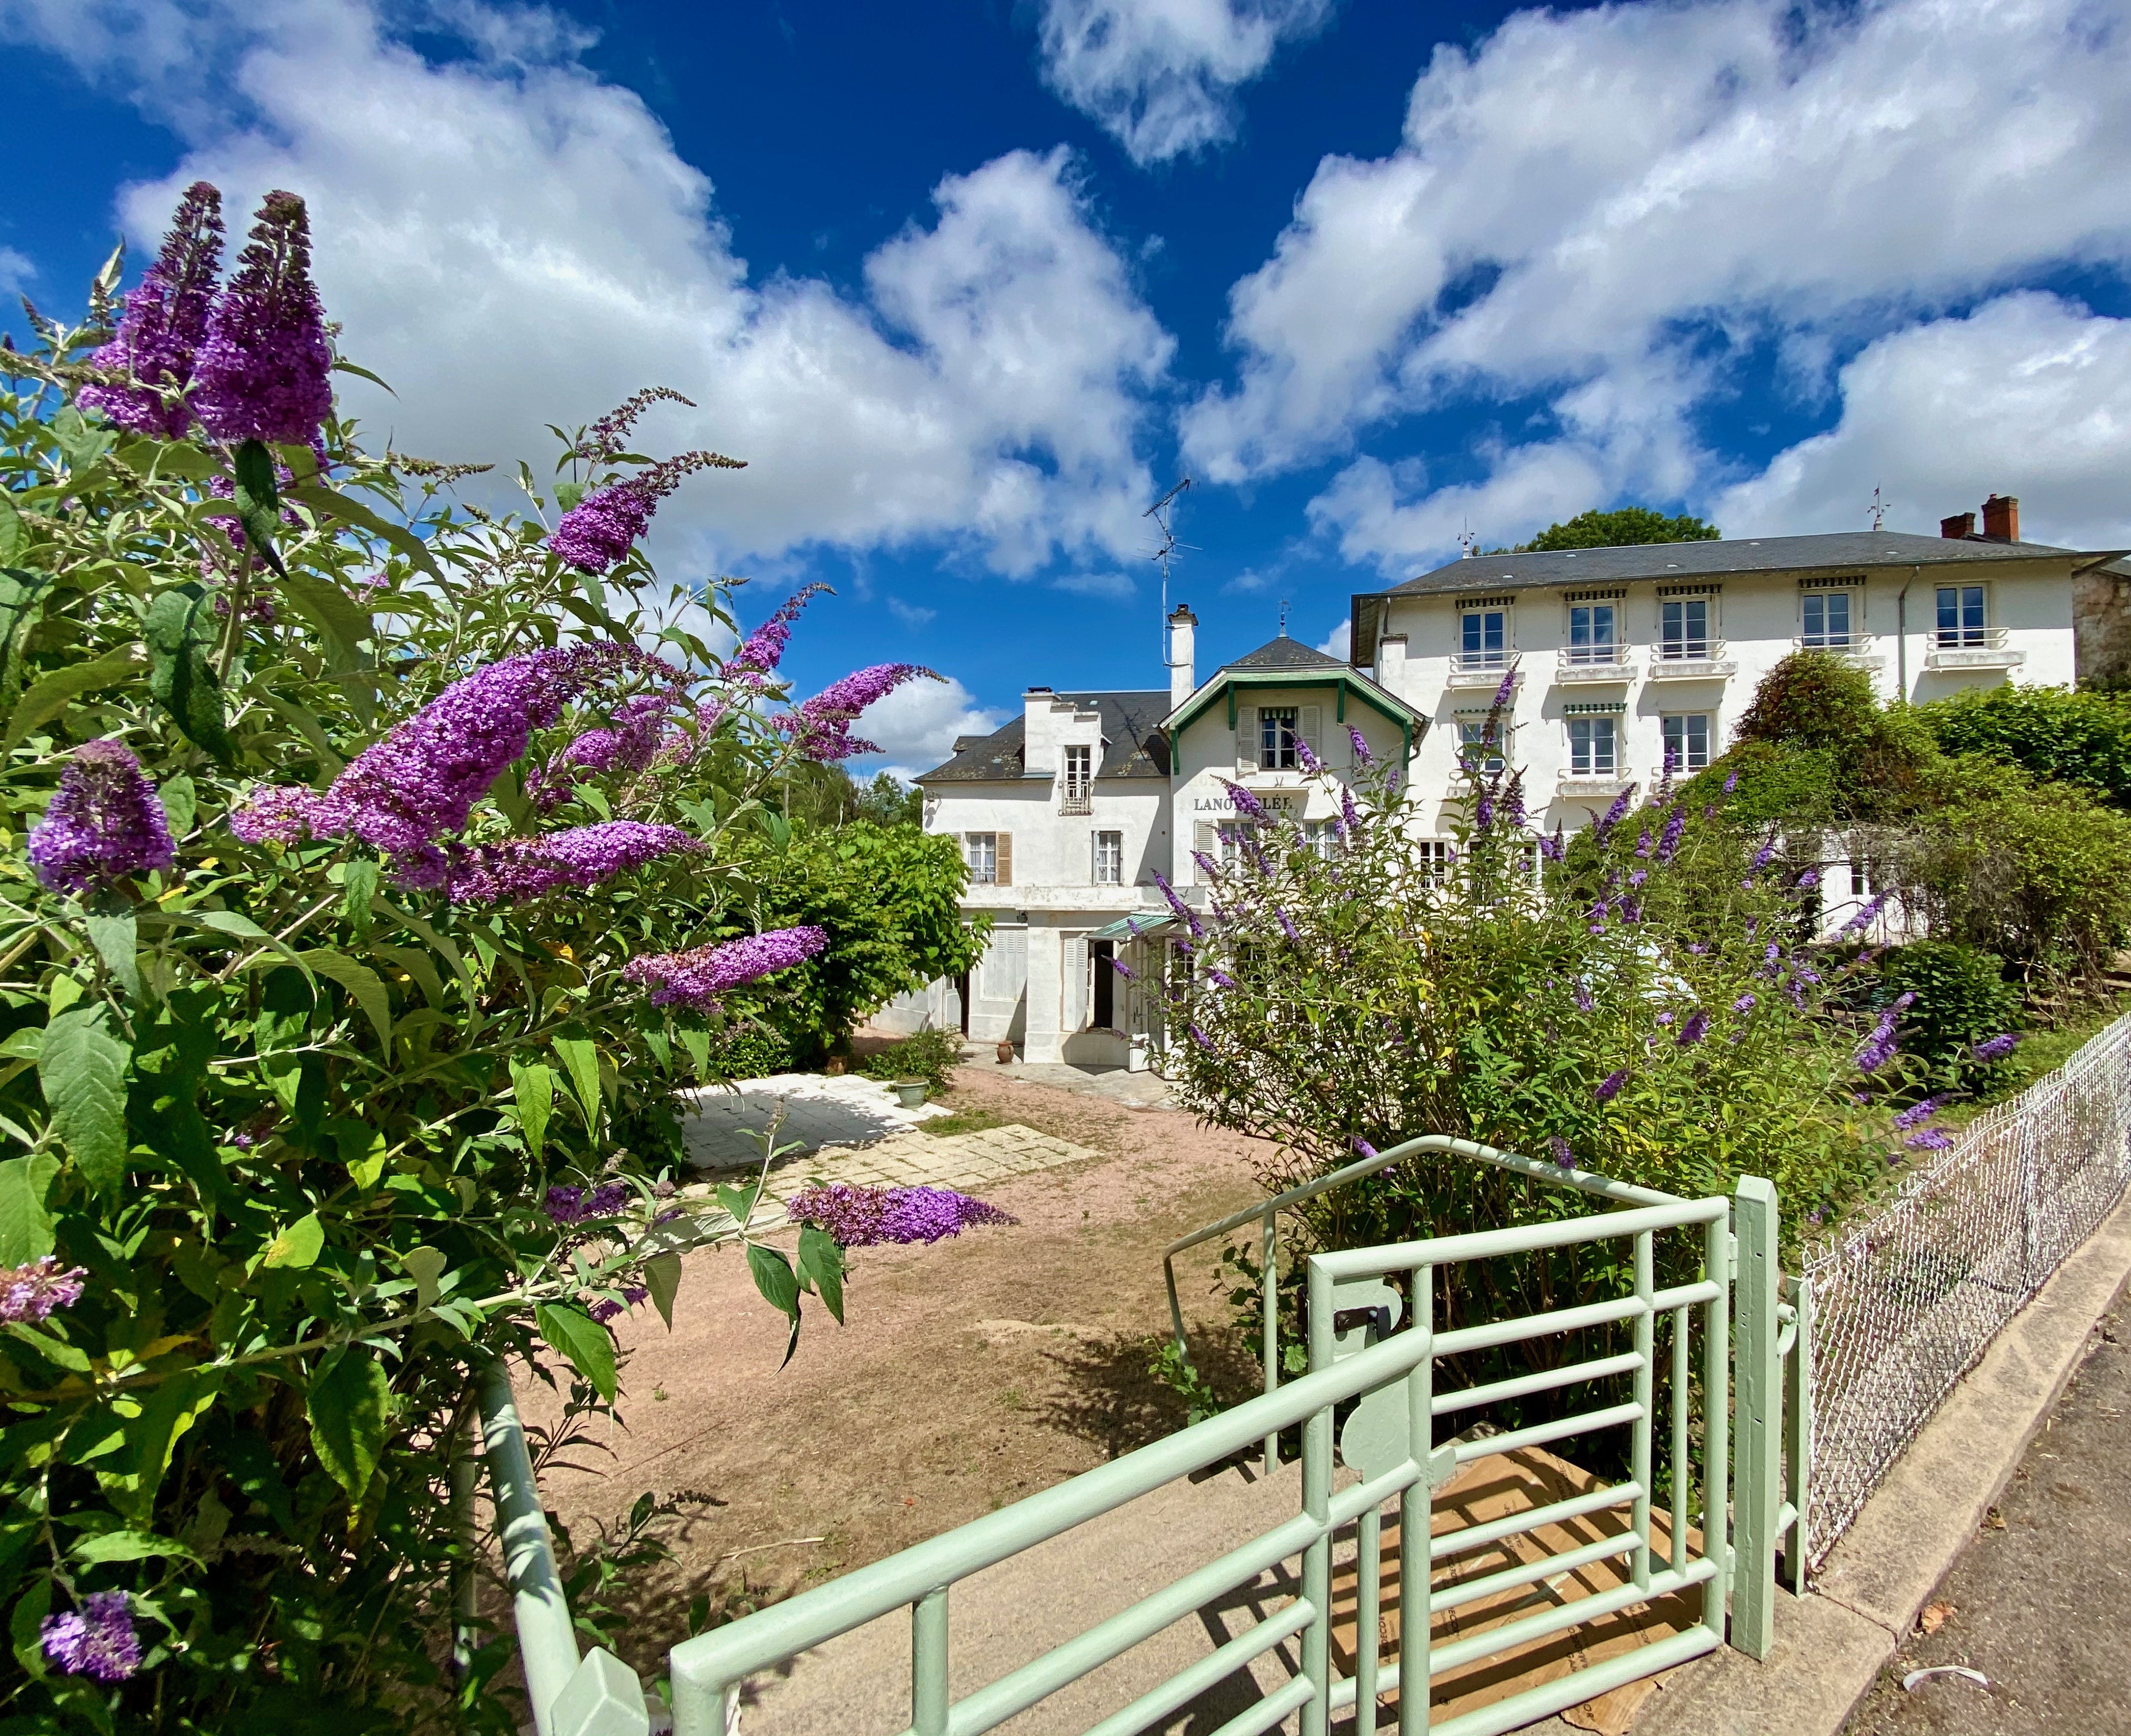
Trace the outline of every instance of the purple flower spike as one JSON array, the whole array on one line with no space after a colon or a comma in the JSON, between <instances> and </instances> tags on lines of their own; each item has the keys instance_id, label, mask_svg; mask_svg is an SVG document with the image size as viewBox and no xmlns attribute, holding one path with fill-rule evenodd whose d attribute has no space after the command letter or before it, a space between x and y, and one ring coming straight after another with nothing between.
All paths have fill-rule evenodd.
<instances>
[{"instance_id":1,"label":"purple flower spike","mask_svg":"<svg viewBox=\"0 0 2131 1736\"><path fill-rule=\"evenodd\" d=\"M1555 1162L1561 1169L1568 1169L1575 1167L1573 1151L1567 1141L1557 1134L1549 1137L1549 1144Z\"/></svg>"},{"instance_id":2,"label":"purple flower spike","mask_svg":"<svg viewBox=\"0 0 2131 1736\"><path fill-rule=\"evenodd\" d=\"M1594 1010L1595 1002L1592 992L1584 983L1579 982L1572 985L1572 999L1579 1011L1587 1013Z\"/></svg>"},{"instance_id":3,"label":"purple flower spike","mask_svg":"<svg viewBox=\"0 0 2131 1736\"><path fill-rule=\"evenodd\" d=\"M592 1305L590 1311L592 1318L601 1323L606 1323L647 1299L649 1293L647 1288L637 1286L625 1286L623 1292L624 1301L602 1300Z\"/></svg>"},{"instance_id":4,"label":"purple flower spike","mask_svg":"<svg viewBox=\"0 0 2131 1736\"><path fill-rule=\"evenodd\" d=\"M1373 763L1373 757L1362 732L1355 725L1348 725L1348 730L1357 763L1366 768Z\"/></svg>"},{"instance_id":5,"label":"purple flower spike","mask_svg":"<svg viewBox=\"0 0 2131 1736\"><path fill-rule=\"evenodd\" d=\"M1758 1003L1757 997L1750 992L1741 994L1732 1004L1732 1012L1742 1015L1750 1012Z\"/></svg>"},{"instance_id":6,"label":"purple flower spike","mask_svg":"<svg viewBox=\"0 0 2131 1736\"><path fill-rule=\"evenodd\" d=\"M1254 820L1263 821L1267 817L1267 812L1262 802L1248 790L1226 779L1221 781L1228 791L1238 811Z\"/></svg>"},{"instance_id":7,"label":"purple flower spike","mask_svg":"<svg viewBox=\"0 0 2131 1736\"><path fill-rule=\"evenodd\" d=\"M1899 1131L1907 1131L1934 1116L1942 1105L1943 1099L1935 1096L1927 1098L1897 1115L1894 1124Z\"/></svg>"},{"instance_id":8,"label":"purple flower spike","mask_svg":"<svg viewBox=\"0 0 2131 1736\"><path fill-rule=\"evenodd\" d=\"M473 806L504 769L524 754L534 729L553 724L565 705L598 681L625 667L646 667L672 677L676 673L633 645L609 642L519 653L464 677L352 761L323 795L299 788L271 787L256 792L231 816L231 830L247 842L295 842L306 832L323 836L352 835L385 853L404 885L434 888L448 878L448 863L434 840L463 830Z\"/></svg>"},{"instance_id":9,"label":"purple flower spike","mask_svg":"<svg viewBox=\"0 0 2131 1736\"><path fill-rule=\"evenodd\" d=\"M1657 849L1655 859L1661 863L1669 863L1676 854L1683 834L1686 820L1685 810L1675 807L1668 816Z\"/></svg>"},{"instance_id":10,"label":"purple flower spike","mask_svg":"<svg viewBox=\"0 0 2131 1736\"><path fill-rule=\"evenodd\" d=\"M79 895L109 889L130 875L175 866L175 853L164 809L132 752L116 739L100 739L77 747L45 815L30 831L26 854L40 882L54 892Z\"/></svg>"},{"instance_id":11,"label":"purple flower spike","mask_svg":"<svg viewBox=\"0 0 2131 1736\"><path fill-rule=\"evenodd\" d=\"M625 980L654 989L649 998L654 1005L678 1004L694 1011L706 1011L716 1006L722 993L780 970L790 968L821 953L827 946L827 934L819 926L803 925L761 933L678 954L632 958L623 971Z\"/></svg>"},{"instance_id":12,"label":"purple flower spike","mask_svg":"<svg viewBox=\"0 0 2131 1736\"><path fill-rule=\"evenodd\" d=\"M1323 770L1323 765L1305 740L1298 734L1294 739L1295 749L1299 764L1305 772L1315 774Z\"/></svg>"},{"instance_id":13,"label":"purple flower spike","mask_svg":"<svg viewBox=\"0 0 2131 1736\"><path fill-rule=\"evenodd\" d=\"M161 392L181 390L192 381L197 352L205 336L224 234L218 190L204 180L187 189L156 258L137 287L125 297L123 313L113 340L90 357L93 366L131 375L133 385L85 386L77 397L79 407L100 410L113 422L136 433L168 440L183 439L192 419L190 408L182 400L166 404Z\"/></svg>"},{"instance_id":14,"label":"purple flower spike","mask_svg":"<svg viewBox=\"0 0 2131 1736\"><path fill-rule=\"evenodd\" d=\"M1820 873L1817 868L1808 868L1800 873L1795 883L1799 889L1808 890L1818 886L1822 878Z\"/></svg>"},{"instance_id":15,"label":"purple flower spike","mask_svg":"<svg viewBox=\"0 0 2131 1736\"><path fill-rule=\"evenodd\" d=\"M1862 930L1876 920L1887 901L1889 894L1883 892L1874 897L1853 914L1839 931L1838 939L1846 939Z\"/></svg>"},{"instance_id":16,"label":"purple flower spike","mask_svg":"<svg viewBox=\"0 0 2131 1736\"><path fill-rule=\"evenodd\" d=\"M1629 809L1636 786L1631 783L1622 790L1594 828L1596 836L1602 841L1625 816Z\"/></svg>"},{"instance_id":17,"label":"purple flower spike","mask_svg":"<svg viewBox=\"0 0 2131 1736\"><path fill-rule=\"evenodd\" d=\"M2001 1034L1975 1045L1972 1051L1973 1059L1980 1062L1993 1062L2002 1059L2011 1054L2019 1040L2016 1034L2009 1032Z\"/></svg>"},{"instance_id":18,"label":"purple flower spike","mask_svg":"<svg viewBox=\"0 0 2131 1736\"><path fill-rule=\"evenodd\" d=\"M830 590L826 584L811 583L793 595L765 622L738 646L722 667L728 678L746 674L764 677L775 672L789 638L792 624L813 596Z\"/></svg>"},{"instance_id":19,"label":"purple flower spike","mask_svg":"<svg viewBox=\"0 0 2131 1736\"><path fill-rule=\"evenodd\" d=\"M83 1294L85 1268L61 1269L56 1255L49 1255L14 1268L0 1268L0 1322L42 1322L60 1308L70 1308Z\"/></svg>"},{"instance_id":20,"label":"purple flower spike","mask_svg":"<svg viewBox=\"0 0 2131 1736\"><path fill-rule=\"evenodd\" d=\"M849 675L777 720L778 729L790 736L802 758L817 763L830 763L859 754L881 751L876 745L850 734L851 725L864 711L912 678L944 679L930 669L911 664L887 664L869 667Z\"/></svg>"},{"instance_id":21,"label":"purple flower spike","mask_svg":"<svg viewBox=\"0 0 2131 1736\"><path fill-rule=\"evenodd\" d=\"M84 1675L105 1684L125 1681L138 1670L142 1657L126 1591L89 1593L74 1612L45 1617L41 1629L42 1648L49 1662L66 1673Z\"/></svg>"},{"instance_id":22,"label":"purple flower spike","mask_svg":"<svg viewBox=\"0 0 2131 1736\"><path fill-rule=\"evenodd\" d=\"M510 839L451 854L445 889L454 903L512 904L562 890L582 890L665 856L699 852L706 846L693 835L673 826L616 820L537 838Z\"/></svg>"},{"instance_id":23,"label":"purple flower spike","mask_svg":"<svg viewBox=\"0 0 2131 1736\"><path fill-rule=\"evenodd\" d=\"M1513 665L1505 674L1497 689L1492 703L1492 709L1498 712L1510 705L1514 696L1517 674L1516 668Z\"/></svg>"},{"instance_id":24,"label":"purple flower spike","mask_svg":"<svg viewBox=\"0 0 2131 1736\"><path fill-rule=\"evenodd\" d=\"M1015 1220L995 1207L952 1190L929 1187L869 1188L829 1184L811 1187L793 1196L787 1208L792 1219L821 1229L845 1247L890 1244L931 1244L978 1224L1012 1224Z\"/></svg>"},{"instance_id":25,"label":"purple flower spike","mask_svg":"<svg viewBox=\"0 0 2131 1736\"><path fill-rule=\"evenodd\" d=\"M1214 1045L1203 1031L1194 1022L1188 1028L1188 1035L1203 1050L1212 1053Z\"/></svg>"},{"instance_id":26,"label":"purple flower spike","mask_svg":"<svg viewBox=\"0 0 2131 1736\"><path fill-rule=\"evenodd\" d=\"M1299 943L1301 938L1295 925L1282 909L1275 906L1273 914L1286 938L1291 942Z\"/></svg>"},{"instance_id":27,"label":"purple flower spike","mask_svg":"<svg viewBox=\"0 0 2131 1736\"><path fill-rule=\"evenodd\" d=\"M1358 809L1351 787L1342 790L1342 818L1346 834L1350 835L1358 828L1359 820Z\"/></svg>"},{"instance_id":28,"label":"purple flower spike","mask_svg":"<svg viewBox=\"0 0 2131 1736\"><path fill-rule=\"evenodd\" d=\"M1707 1011L1697 1011L1688 1020L1682 1028L1676 1040L1678 1048L1684 1049L1694 1046L1706 1036L1711 1021Z\"/></svg>"},{"instance_id":29,"label":"purple flower spike","mask_svg":"<svg viewBox=\"0 0 2131 1736\"><path fill-rule=\"evenodd\" d=\"M1649 858L1655 848L1655 841L1647 828L1640 830L1637 843L1633 854L1638 858Z\"/></svg>"},{"instance_id":30,"label":"purple flower spike","mask_svg":"<svg viewBox=\"0 0 2131 1736\"><path fill-rule=\"evenodd\" d=\"M1735 768L1728 774L1722 787L1723 794L1728 796L1736 791L1740 774Z\"/></svg>"},{"instance_id":31,"label":"purple flower spike","mask_svg":"<svg viewBox=\"0 0 2131 1736\"><path fill-rule=\"evenodd\" d=\"M1933 1150L1950 1149L1953 1143L1951 1137L1941 1129L1927 1128L1910 1136L1904 1142L1907 1146L1915 1149Z\"/></svg>"},{"instance_id":32,"label":"purple flower spike","mask_svg":"<svg viewBox=\"0 0 2131 1736\"><path fill-rule=\"evenodd\" d=\"M202 423L214 438L232 444L248 440L309 445L332 411L331 352L324 333L323 309L309 275L310 246L305 203L295 194L276 189L266 195L233 277L213 305L197 360L194 401Z\"/></svg>"},{"instance_id":33,"label":"purple flower spike","mask_svg":"<svg viewBox=\"0 0 2131 1736\"><path fill-rule=\"evenodd\" d=\"M1373 1159L1379 1155L1378 1150L1367 1141L1358 1136L1354 1137L1352 1142L1356 1151L1364 1159Z\"/></svg>"},{"instance_id":34,"label":"purple flower spike","mask_svg":"<svg viewBox=\"0 0 2131 1736\"><path fill-rule=\"evenodd\" d=\"M1751 872L1756 873L1766 867L1774 854L1776 845L1773 830L1769 838L1760 849L1751 861L1750 867Z\"/></svg>"},{"instance_id":35,"label":"purple flower spike","mask_svg":"<svg viewBox=\"0 0 2131 1736\"><path fill-rule=\"evenodd\" d=\"M1596 1088L1594 1093L1595 1100L1602 1104L1610 1102L1621 1090L1627 1077L1627 1070L1624 1068L1615 1071L1607 1076Z\"/></svg>"}]
</instances>

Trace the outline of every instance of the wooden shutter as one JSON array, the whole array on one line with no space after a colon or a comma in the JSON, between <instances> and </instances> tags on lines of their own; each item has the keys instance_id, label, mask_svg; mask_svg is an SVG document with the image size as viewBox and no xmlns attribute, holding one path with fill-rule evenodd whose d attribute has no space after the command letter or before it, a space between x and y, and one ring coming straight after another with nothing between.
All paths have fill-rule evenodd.
<instances>
[{"instance_id":1,"label":"wooden shutter","mask_svg":"<svg viewBox=\"0 0 2131 1736\"><path fill-rule=\"evenodd\" d=\"M1193 849L1214 861L1219 861L1219 840L1215 824L1207 821L1196 821L1193 827ZM1195 863L1195 879L1200 871Z\"/></svg>"},{"instance_id":2,"label":"wooden shutter","mask_svg":"<svg viewBox=\"0 0 2131 1736\"><path fill-rule=\"evenodd\" d=\"M1089 885L1099 883L1099 870L1100 832L1091 829L1089 836Z\"/></svg>"},{"instance_id":3,"label":"wooden shutter","mask_svg":"<svg viewBox=\"0 0 2131 1736\"><path fill-rule=\"evenodd\" d=\"M1321 729L1323 707L1317 705L1307 705L1300 708L1298 724L1301 736L1313 754L1323 760L1323 749Z\"/></svg>"},{"instance_id":4,"label":"wooden shutter","mask_svg":"<svg viewBox=\"0 0 2131 1736\"><path fill-rule=\"evenodd\" d=\"M1002 831L996 835L996 858L995 883L1003 887L1010 887L1013 883L1013 868L1012 836L1010 833Z\"/></svg>"},{"instance_id":5,"label":"wooden shutter","mask_svg":"<svg viewBox=\"0 0 2131 1736\"><path fill-rule=\"evenodd\" d=\"M1067 1034L1077 1032L1086 1025L1089 945L1085 936L1068 937L1064 941L1062 1031Z\"/></svg>"},{"instance_id":6,"label":"wooden shutter","mask_svg":"<svg viewBox=\"0 0 2131 1736\"><path fill-rule=\"evenodd\" d=\"M1256 707L1238 707L1237 739L1237 763L1239 771L1254 771L1259 768L1259 754L1257 714Z\"/></svg>"}]
</instances>

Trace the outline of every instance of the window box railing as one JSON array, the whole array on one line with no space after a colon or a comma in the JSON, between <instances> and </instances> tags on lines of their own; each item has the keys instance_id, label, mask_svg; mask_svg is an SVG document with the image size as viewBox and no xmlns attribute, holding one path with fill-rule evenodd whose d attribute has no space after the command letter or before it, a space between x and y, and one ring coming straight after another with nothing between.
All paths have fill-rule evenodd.
<instances>
[{"instance_id":1,"label":"window box railing","mask_svg":"<svg viewBox=\"0 0 2131 1736\"><path fill-rule=\"evenodd\" d=\"M1086 782L1067 782L1061 786L1060 813L1064 815L1087 815L1092 812L1092 785Z\"/></svg>"},{"instance_id":2,"label":"window box railing","mask_svg":"<svg viewBox=\"0 0 2131 1736\"><path fill-rule=\"evenodd\" d=\"M1713 637L1659 640L1652 647L1648 671L1650 679L1704 679L1728 676L1736 672L1736 662L1730 657L1724 640Z\"/></svg>"},{"instance_id":3,"label":"window box railing","mask_svg":"<svg viewBox=\"0 0 2131 1736\"><path fill-rule=\"evenodd\" d=\"M1627 647L1617 644L1564 647L1559 653L1555 679L1563 683L1593 682L1621 682L1631 679L1633 671Z\"/></svg>"},{"instance_id":4,"label":"window box railing","mask_svg":"<svg viewBox=\"0 0 2131 1736\"><path fill-rule=\"evenodd\" d=\"M1988 629L1946 629L1932 634L1925 662L1928 668L1973 668L2009 667L2024 662L2025 653L2009 645L2008 630L2001 627Z\"/></svg>"},{"instance_id":5,"label":"window box railing","mask_svg":"<svg viewBox=\"0 0 2131 1736\"><path fill-rule=\"evenodd\" d=\"M1859 633L1846 634L1833 634L1799 635L1793 640L1794 650L1821 652L1859 667L1876 668L1884 666L1885 655L1875 648L1875 642L1872 635Z\"/></svg>"},{"instance_id":6,"label":"window box railing","mask_svg":"<svg viewBox=\"0 0 2131 1736\"><path fill-rule=\"evenodd\" d=\"M1507 651L1487 651L1475 653L1454 653L1450 658L1449 685L1453 687L1496 686L1516 666L1516 653ZM1516 679L1521 681L1521 669L1517 669Z\"/></svg>"}]
</instances>

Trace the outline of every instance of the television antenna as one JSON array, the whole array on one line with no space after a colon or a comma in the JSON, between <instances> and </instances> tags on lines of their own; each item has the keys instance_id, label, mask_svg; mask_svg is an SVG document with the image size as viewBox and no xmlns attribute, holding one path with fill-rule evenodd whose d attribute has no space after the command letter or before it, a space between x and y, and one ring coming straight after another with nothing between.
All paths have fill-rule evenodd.
<instances>
[{"instance_id":1,"label":"television antenna","mask_svg":"<svg viewBox=\"0 0 2131 1736\"><path fill-rule=\"evenodd\" d=\"M1176 667L1170 658L1167 595L1171 565L1180 551L1189 551L1192 546L1181 543L1176 535L1170 519L1175 503L1194 485L1193 480L1186 475L1142 515L1155 520L1161 540L1151 558L1161 568L1161 623L1162 659L1166 669Z\"/></svg>"},{"instance_id":2,"label":"television antenna","mask_svg":"<svg viewBox=\"0 0 2131 1736\"><path fill-rule=\"evenodd\" d=\"M1875 485L1870 509L1871 516L1871 528L1876 532L1881 529L1884 514L1890 507L1892 503L1883 499L1881 487Z\"/></svg>"}]
</instances>

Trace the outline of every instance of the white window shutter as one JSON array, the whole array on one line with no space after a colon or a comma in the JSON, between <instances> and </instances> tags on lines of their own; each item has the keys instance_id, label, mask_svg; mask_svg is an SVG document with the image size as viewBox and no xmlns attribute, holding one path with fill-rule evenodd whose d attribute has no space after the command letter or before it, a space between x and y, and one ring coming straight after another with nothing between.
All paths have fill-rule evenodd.
<instances>
[{"instance_id":1,"label":"white window shutter","mask_svg":"<svg viewBox=\"0 0 2131 1736\"><path fill-rule=\"evenodd\" d=\"M1254 771L1259 768L1259 750L1257 737L1257 714L1255 707L1238 707L1237 739L1237 764L1240 771Z\"/></svg>"},{"instance_id":2,"label":"white window shutter","mask_svg":"<svg viewBox=\"0 0 2131 1736\"><path fill-rule=\"evenodd\" d=\"M1300 707L1299 722L1302 738L1314 754L1322 760L1322 705L1308 705Z\"/></svg>"},{"instance_id":3,"label":"white window shutter","mask_svg":"<svg viewBox=\"0 0 2131 1736\"><path fill-rule=\"evenodd\" d=\"M1217 830L1214 823L1207 821L1196 821L1193 827L1193 850L1218 862L1219 841ZM1204 872L1194 863L1195 879Z\"/></svg>"},{"instance_id":4,"label":"white window shutter","mask_svg":"<svg viewBox=\"0 0 2131 1736\"><path fill-rule=\"evenodd\" d=\"M1091 885L1098 882L1099 870L1099 832L1092 829L1088 835L1088 849L1089 882Z\"/></svg>"},{"instance_id":5,"label":"white window shutter","mask_svg":"<svg viewBox=\"0 0 2131 1736\"><path fill-rule=\"evenodd\" d=\"M1086 994L1089 947L1085 937L1067 937L1064 942L1063 979L1063 1031L1069 1034L1079 1031L1085 1022L1088 998Z\"/></svg>"}]
</instances>

